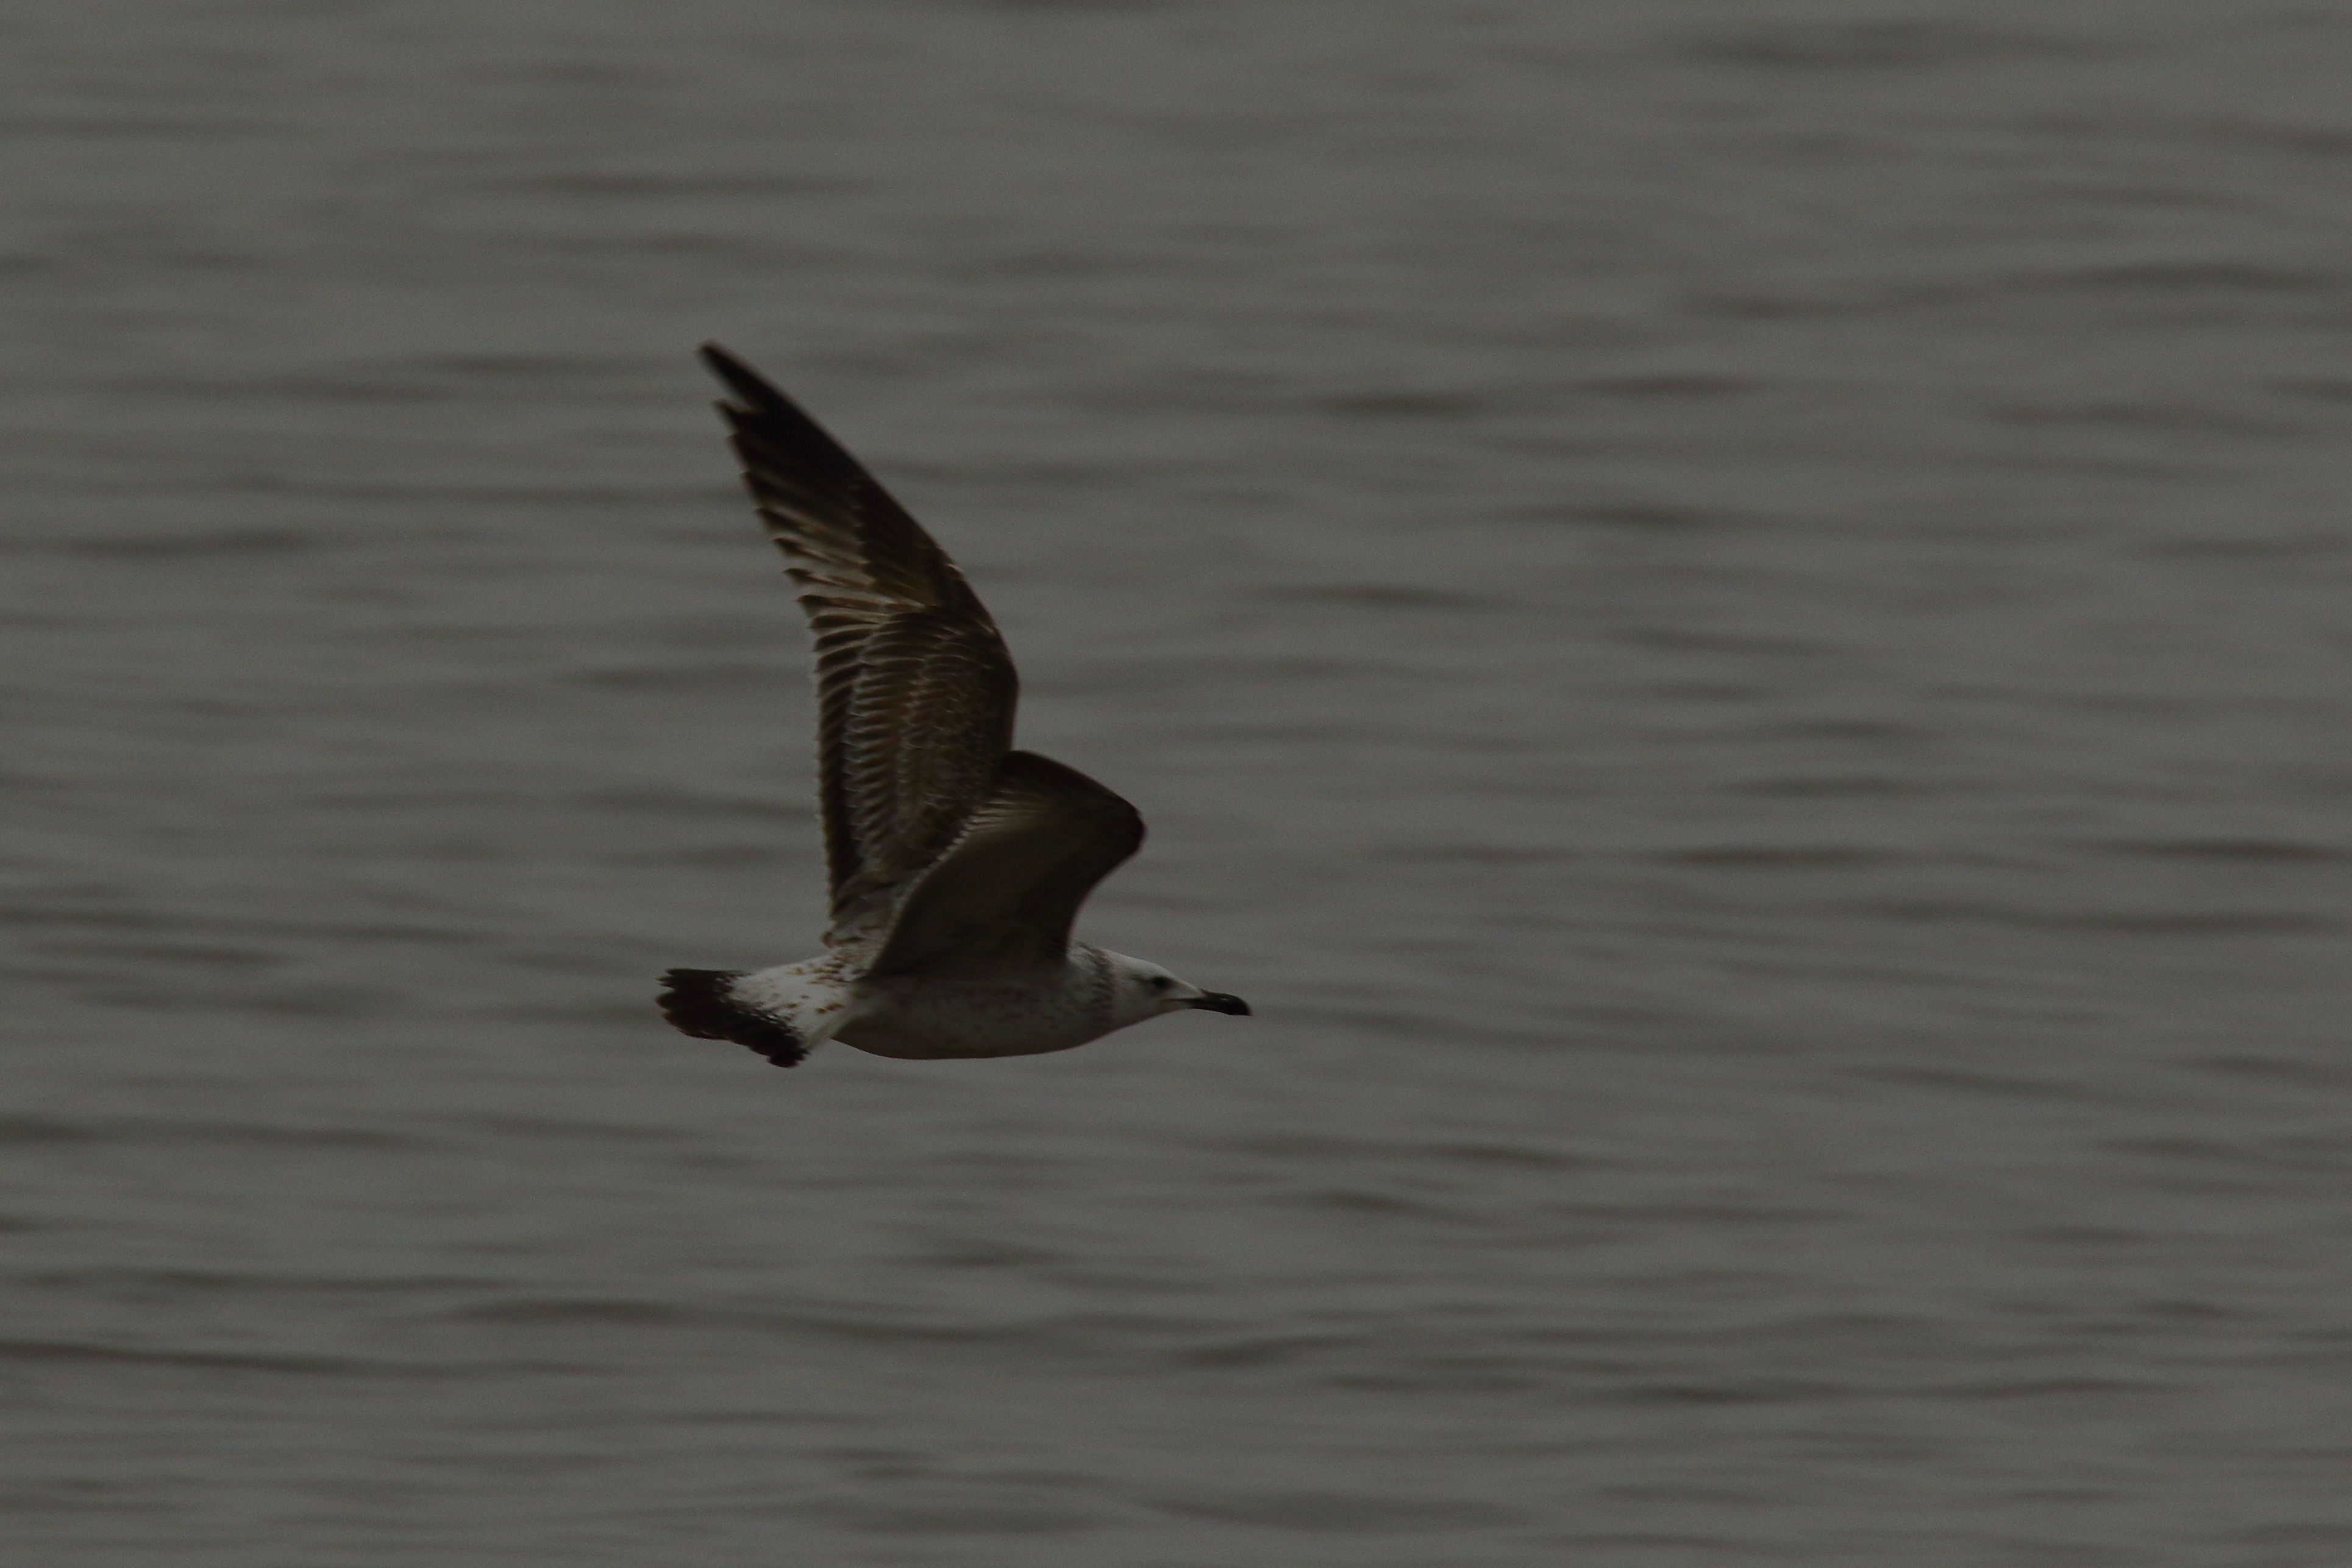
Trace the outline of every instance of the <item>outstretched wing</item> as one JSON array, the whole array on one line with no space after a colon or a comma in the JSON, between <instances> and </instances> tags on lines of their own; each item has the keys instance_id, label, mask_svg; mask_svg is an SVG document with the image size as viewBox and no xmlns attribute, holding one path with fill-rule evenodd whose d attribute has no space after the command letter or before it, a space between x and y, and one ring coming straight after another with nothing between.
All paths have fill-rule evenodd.
<instances>
[{"instance_id":1,"label":"outstretched wing","mask_svg":"<svg viewBox=\"0 0 2352 1568\"><path fill-rule=\"evenodd\" d=\"M871 974L996 977L1023 967L1062 967L1076 910L1097 883L1140 846L1146 830L1132 805L1072 768L1028 752L1011 752L997 768L993 786L954 846L905 896L886 942L867 971Z\"/></svg>"},{"instance_id":2,"label":"outstretched wing","mask_svg":"<svg viewBox=\"0 0 2352 1568\"><path fill-rule=\"evenodd\" d=\"M827 846L833 923L826 941L838 942L877 930L900 886L943 854L984 800L1011 743L1018 681L1009 654L986 610L946 553L847 452L783 394L715 344L700 352L732 395L719 405L760 515L784 556L814 636L818 697L820 795Z\"/></svg>"}]
</instances>

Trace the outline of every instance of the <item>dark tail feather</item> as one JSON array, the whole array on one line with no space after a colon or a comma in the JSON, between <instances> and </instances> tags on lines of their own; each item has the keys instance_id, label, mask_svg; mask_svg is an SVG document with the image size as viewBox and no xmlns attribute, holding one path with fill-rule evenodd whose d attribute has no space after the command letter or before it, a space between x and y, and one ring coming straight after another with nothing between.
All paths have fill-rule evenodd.
<instances>
[{"instance_id":1,"label":"dark tail feather","mask_svg":"<svg viewBox=\"0 0 2352 1568\"><path fill-rule=\"evenodd\" d=\"M665 988L657 1001L663 1016L676 1029L694 1037L731 1041L744 1046L780 1067L789 1068L802 1061L808 1053L798 1036L782 1022L749 1008L733 995L732 982L743 973L673 968L664 975Z\"/></svg>"}]
</instances>

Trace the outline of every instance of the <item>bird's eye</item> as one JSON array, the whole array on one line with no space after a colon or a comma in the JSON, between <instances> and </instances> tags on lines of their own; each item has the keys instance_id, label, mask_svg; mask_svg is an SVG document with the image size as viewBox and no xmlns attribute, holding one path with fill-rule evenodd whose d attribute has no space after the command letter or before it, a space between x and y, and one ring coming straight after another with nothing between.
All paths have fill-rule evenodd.
<instances>
[{"instance_id":1,"label":"bird's eye","mask_svg":"<svg viewBox=\"0 0 2352 1568\"><path fill-rule=\"evenodd\" d=\"M1150 982L1151 988L1156 991L1164 992L1169 988L1171 983L1169 977L1163 976L1154 976Z\"/></svg>"}]
</instances>

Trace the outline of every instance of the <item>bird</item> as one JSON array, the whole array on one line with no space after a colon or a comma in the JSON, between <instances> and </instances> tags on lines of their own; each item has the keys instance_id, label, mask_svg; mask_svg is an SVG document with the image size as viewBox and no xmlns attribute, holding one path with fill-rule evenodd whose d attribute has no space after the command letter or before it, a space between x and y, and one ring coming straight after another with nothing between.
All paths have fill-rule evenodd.
<instances>
[{"instance_id":1,"label":"bird","mask_svg":"<svg viewBox=\"0 0 2352 1568\"><path fill-rule=\"evenodd\" d=\"M916 1059L999 1058L1067 1050L1155 1016L1191 1009L1249 1016L1241 997L1192 985L1161 966L1074 938L1076 912L1098 882L1139 849L1146 832L1136 806L1075 768L1012 745L1019 679L992 616L948 554L862 465L790 397L715 342L698 352L728 393L718 404L758 516L782 555L812 631L817 705L818 793L829 879L829 923L819 956L751 971L670 968L657 1003L667 1023L690 1037L739 1043L780 1067L792 1068L829 1039L882 1057Z\"/></svg>"}]
</instances>

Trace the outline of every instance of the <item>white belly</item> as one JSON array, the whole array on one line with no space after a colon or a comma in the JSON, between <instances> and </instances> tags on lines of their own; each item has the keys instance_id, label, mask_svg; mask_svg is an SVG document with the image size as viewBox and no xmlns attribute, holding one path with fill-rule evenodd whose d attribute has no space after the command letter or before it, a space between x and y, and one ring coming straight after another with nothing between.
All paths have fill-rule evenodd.
<instances>
[{"instance_id":1,"label":"white belly","mask_svg":"<svg viewBox=\"0 0 2352 1568\"><path fill-rule=\"evenodd\" d=\"M1087 990L1067 985L1034 986L989 983L883 981L861 984L861 1001L834 1037L856 1048L885 1057L926 1059L1005 1057L1067 1050L1110 1033L1112 1022Z\"/></svg>"}]
</instances>

